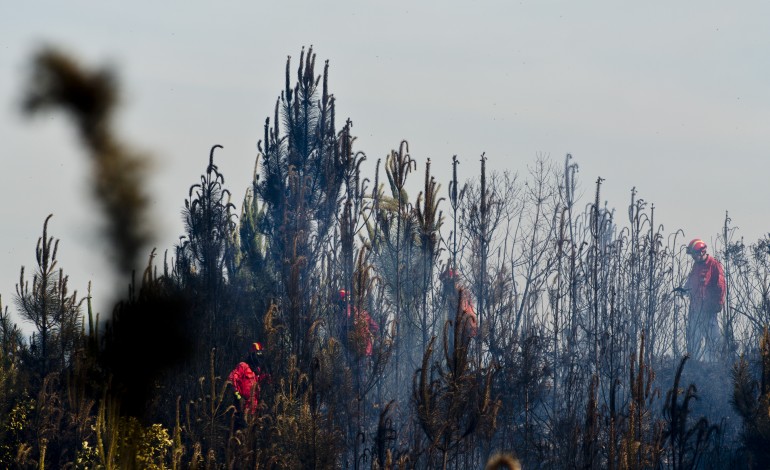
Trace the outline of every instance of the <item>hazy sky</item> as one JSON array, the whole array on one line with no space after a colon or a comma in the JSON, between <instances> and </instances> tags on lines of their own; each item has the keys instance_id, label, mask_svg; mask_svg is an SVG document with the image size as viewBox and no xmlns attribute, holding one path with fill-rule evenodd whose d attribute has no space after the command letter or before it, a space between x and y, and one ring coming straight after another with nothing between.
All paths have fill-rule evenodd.
<instances>
[{"instance_id":1,"label":"hazy sky","mask_svg":"<svg viewBox=\"0 0 770 470\"><path fill-rule=\"evenodd\" d=\"M136 147L156 156L151 184L158 251L172 248L182 231L180 212L189 187L200 179L212 144L222 144L216 160L238 204L252 176L257 140L283 86L286 56L292 55L294 69L302 46L313 45L320 64L330 60L330 89L336 96L338 122L350 116L357 147L369 156L365 168L373 173L374 163L406 138L420 166L413 178L418 184L428 157L445 194L453 153L461 160L461 175L477 175L479 154L486 151L489 169L524 172L538 154L550 155L558 165L569 152L579 165L584 204L590 202L596 177L605 177L602 199L625 215L632 187L656 207L656 220L669 232L682 228L686 237L713 238L723 225L725 210L748 242L768 232L770 105L770 3L757 1L726 5L722 2L557 2L463 1L181 2L98 2L70 1L3 2L0 8L0 141L2 145L0 292L4 305L11 305L21 265L33 268L35 245L46 216L53 212L49 233L61 240L58 257L74 288L84 295L89 279L102 300L112 286L98 237L99 214L91 201L89 168L71 124L59 112L23 119L18 105L30 56L43 44L59 45L91 66L112 64L120 74L124 104L118 115L119 132Z\"/></svg>"}]
</instances>

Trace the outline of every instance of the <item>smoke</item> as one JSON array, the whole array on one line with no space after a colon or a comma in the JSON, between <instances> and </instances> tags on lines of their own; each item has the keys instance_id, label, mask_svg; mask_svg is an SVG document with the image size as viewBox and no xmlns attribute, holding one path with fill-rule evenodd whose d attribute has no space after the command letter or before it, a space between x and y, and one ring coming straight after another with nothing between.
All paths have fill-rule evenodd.
<instances>
[{"instance_id":1,"label":"smoke","mask_svg":"<svg viewBox=\"0 0 770 470\"><path fill-rule=\"evenodd\" d=\"M34 115L46 109L59 109L67 114L77 129L83 145L90 155L93 163L93 191L103 210L106 220L105 233L113 248L119 273L128 274L136 265L137 256L152 236L146 217L148 201L142 185L147 171L148 157L127 147L115 135L112 124L112 118L119 100L119 93L117 81L112 71L106 68L90 70L79 64L74 58L59 50L48 47L39 51L32 60L30 76L23 96L22 107L25 114Z\"/></svg>"},{"instance_id":2,"label":"smoke","mask_svg":"<svg viewBox=\"0 0 770 470\"><path fill-rule=\"evenodd\" d=\"M148 199L144 189L149 157L132 149L118 138L113 127L113 117L119 103L119 91L116 76L107 68L88 69L64 52L53 48L43 48L32 58L30 75L22 102L22 112L31 116L46 110L61 110L68 116L77 130L83 146L91 157L93 193L101 207L105 218L106 245L111 248L116 272L123 280L134 270L141 252L151 238L151 231L147 214ZM131 289L139 287L138 294L116 304L99 359L102 366L109 374L112 389L121 397L123 413L141 417L151 396L154 383L162 377L164 372L183 362L191 353L191 344L186 332L189 303L185 297L172 289L166 289L153 277L150 265L140 286L133 283Z\"/></svg>"}]
</instances>

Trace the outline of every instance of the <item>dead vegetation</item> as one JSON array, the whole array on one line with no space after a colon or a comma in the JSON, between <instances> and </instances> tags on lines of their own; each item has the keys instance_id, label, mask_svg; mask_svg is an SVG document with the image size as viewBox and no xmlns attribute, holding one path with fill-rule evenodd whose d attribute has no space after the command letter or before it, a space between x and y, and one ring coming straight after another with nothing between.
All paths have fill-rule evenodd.
<instances>
[{"instance_id":1,"label":"dead vegetation","mask_svg":"<svg viewBox=\"0 0 770 470\"><path fill-rule=\"evenodd\" d=\"M295 75L287 59L284 86L265 125L253 180L238 214L214 157L226 150L213 144L200 181L190 187L182 212L186 232L160 262L154 249L105 323L69 288L65 272L57 264L58 243L45 219L33 270L22 269L13 304L36 333L26 338L0 305L0 465L4 468L365 468L388 469L427 468L609 468L614 469L768 467L769 338L765 327L770 316L770 256L767 239L748 246L734 241L727 217L716 255L724 258L731 295L721 322L730 339L718 363L689 363L686 377L683 301L672 293L687 274L681 232L666 234L654 220L654 207L632 193L626 219L600 201L602 178L597 178L593 201L580 208L576 163L568 154L563 166L539 157L524 175L489 172L482 154L479 177L459 181L456 157L446 199L426 158L423 189L415 199L407 194L408 178L421 167L404 140L384 158L386 183L380 183L380 163L371 180L361 173L366 155L354 149L351 120L338 127L327 62L319 76L313 49L301 52ZM69 113L95 162L95 192L108 216L108 238L119 255L116 270L136 269L135 258L146 234L142 219L145 184L139 158L118 140L110 124L118 90L108 71L88 71L60 52L44 51L36 60L25 109L59 108ZM225 378L255 340L265 344L264 368L268 373L257 412L243 415ZM726 381L735 385L731 403L708 385Z\"/></svg>"}]
</instances>

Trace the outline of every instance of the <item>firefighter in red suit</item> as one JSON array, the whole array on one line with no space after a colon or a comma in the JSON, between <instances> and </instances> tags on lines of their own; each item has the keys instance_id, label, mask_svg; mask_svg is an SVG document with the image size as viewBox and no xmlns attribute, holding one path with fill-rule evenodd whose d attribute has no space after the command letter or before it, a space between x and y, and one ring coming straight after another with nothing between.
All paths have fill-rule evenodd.
<instances>
[{"instance_id":1,"label":"firefighter in red suit","mask_svg":"<svg viewBox=\"0 0 770 470\"><path fill-rule=\"evenodd\" d=\"M261 343L256 342L251 344L247 360L239 363L230 373L227 380L233 385L235 396L245 417L256 415L260 397L260 387L262 382L269 378L269 374L266 373L261 366L263 353L263 348Z\"/></svg>"},{"instance_id":2,"label":"firefighter in red suit","mask_svg":"<svg viewBox=\"0 0 770 470\"><path fill-rule=\"evenodd\" d=\"M346 318L343 320L346 327L343 336L348 345L357 357L372 357L373 351L374 341L379 330L379 326L371 317L367 311L348 304L347 293L344 289L338 291L339 296L338 301L342 312L346 312Z\"/></svg>"},{"instance_id":3,"label":"firefighter in red suit","mask_svg":"<svg viewBox=\"0 0 770 470\"><path fill-rule=\"evenodd\" d=\"M693 259L693 265L682 291L687 292L689 296L689 310L687 330L687 351L695 360L714 360L721 349L721 336L717 316L724 306L726 287L723 268L720 262L706 252L707 244L700 239L694 239L688 244L687 252Z\"/></svg>"},{"instance_id":4,"label":"firefighter in red suit","mask_svg":"<svg viewBox=\"0 0 770 470\"><path fill-rule=\"evenodd\" d=\"M443 283L449 306L449 319L455 321L461 322L463 336L465 340L476 337L478 330L478 319L471 299L471 295L467 288L463 286L459 279L459 273L454 269L449 267L441 274L440 278Z\"/></svg>"}]
</instances>

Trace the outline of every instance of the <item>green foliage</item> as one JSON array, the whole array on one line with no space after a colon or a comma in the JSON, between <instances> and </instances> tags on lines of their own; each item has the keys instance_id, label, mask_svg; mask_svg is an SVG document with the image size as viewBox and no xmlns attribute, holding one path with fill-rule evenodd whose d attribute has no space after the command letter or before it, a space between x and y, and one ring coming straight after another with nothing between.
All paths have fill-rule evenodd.
<instances>
[{"instance_id":1,"label":"green foliage","mask_svg":"<svg viewBox=\"0 0 770 470\"><path fill-rule=\"evenodd\" d=\"M85 470L97 467L98 455L96 451L87 440L84 440L80 449L78 450L74 464L74 467L79 470Z\"/></svg>"},{"instance_id":2,"label":"green foliage","mask_svg":"<svg viewBox=\"0 0 770 470\"><path fill-rule=\"evenodd\" d=\"M160 424L153 424L149 426L142 425L137 418L119 415L117 404L108 399L101 401L98 410L97 418L94 425L95 437L95 443L84 440L79 450L76 465L83 465L79 468L130 469L150 469L159 470L169 468L169 451L173 444L166 429Z\"/></svg>"},{"instance_id":3,"label":"green foliage","mask_svg":"<svg viewBox=\"0 0 770 470\"><path fill-rule=\"evenodd\" d=\"M25 449L29 449L26 438L32 430L32 414L35 402L31 399L22 395L19 397L15 397L12 407L5 412L0 426L0 463L5 468L10 468L14 466L14 463L19 463L19 456L25 454ZM4 395L4 401L12 397Z\"/></svg>"}]
</instances>

